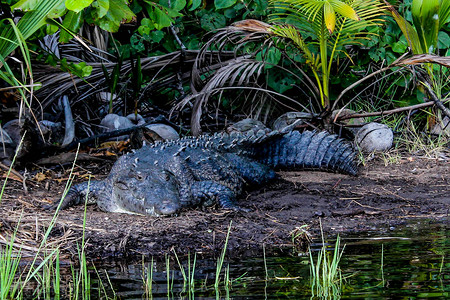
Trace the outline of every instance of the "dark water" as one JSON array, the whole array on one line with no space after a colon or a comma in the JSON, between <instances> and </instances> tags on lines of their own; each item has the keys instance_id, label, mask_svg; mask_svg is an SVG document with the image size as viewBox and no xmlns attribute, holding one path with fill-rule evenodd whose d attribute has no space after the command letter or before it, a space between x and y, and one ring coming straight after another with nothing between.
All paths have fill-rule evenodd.
<instances>
[{"instance_id":1,"label":"dark water","mask_svg":"<svg viewBox=\"0 0 450 300\"><path fill-rule=\"evenodd\" d=\"M450 229L448 224L426 224L422 221L391 232L381 235L374 232L356 236L345 235L341 239L341 245L346 244L340 266L344 278L341 282L340 292L329 299L421 299L425 298L450 299ZM152 293L153 299L167 299L169 293L169 298L194 299L305 299L311 297L310 265L309 256L300 256L293 251L284 251L283 257L276 254L267 255L264 261L262 248L260 255L245 259L225 261L224 267L229 266L229 276L232 282L231 287L225 288L222 274L218 292L213 288L217 261L213 260L197 260L194 276L194 289L190 292L183 291L183 277L176 261L170 260L170 280L168 289L166 266L164 260L153 263L153 278ZM107 271L118 297L122 299L145 299L143 285L143 264L110 267ZM322 246L322 243L311 245L315 257ZM187 272L187 257L179 257L180 260ZM334 240L328 240L331 251Z\"/></svg>"}]
</instances>

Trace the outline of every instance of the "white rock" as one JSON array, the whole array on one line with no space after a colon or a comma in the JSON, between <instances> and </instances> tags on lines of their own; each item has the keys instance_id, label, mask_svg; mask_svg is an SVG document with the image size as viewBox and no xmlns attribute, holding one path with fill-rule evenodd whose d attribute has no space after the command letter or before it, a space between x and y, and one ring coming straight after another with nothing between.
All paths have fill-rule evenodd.
<instances>
[{"instance_id":1,"label":"white rock","mask_svg":"<svg viewBox=\"0 0 450 300\"><path fill-rule=\"evenodd\" d=\"M362 151L366 152L381 151L385 151L391 148L393 144L393 132L387 125L374 122L365 125L358 131L355 138L355 142Z\"/></svg>"},{"instance_id":2,"label":"white rock","mask_svg":"<svg viewBox=\"0 0 450 300\"><path fill-rule=\"evenodd\" d=\"M154 132L164 140L172 140L179 139L179 135L177 131L173 128L170 126L163 124L150 124L146 126L147 128Z\"/></svg>"},{"instance_id":3,"label":"white rock","mask_svg":"<svg viewBox=\"0 0 450 300\"><path fill-rule=\"evenodd\" d=\"M450 136L450 118L446 116L445 115L443 119L438 121L433 127L431 131L431 134L439 135L443 135Z\"/></svg>"},{"instance_id":4,"label":"white rock","mask_svg":"<svg viewBox=\"0 0 450 300\"><path fill-rule=\"evenodd\" d=\"M227 127L226 131L229 133L234 131L244 133L251 130L257 130L270 131L261 121L250 118L246 118L231 125Z\"/></svg>"},{"instance_id":5,"label":"white rock","mask_svg":"<svg viewBox=\"0 0 450 300\"><path fill-rule=\"evenodd\" d=\"M310 121L312 117L310 113L300 112L287 112L279 117L274 121L273 126L272 125L273 130L281 130L288 126L292 124L299 119L302 120Z\"/></svg>"},{"instance_id":6,"label":"white rock","mask_svg":"<svg viewBox=\"0 0 450 300\"><path fill-rule=\"evenodd\" d=\"M138 126L142 125L146 123L144 118L139 114L135 115L134 113L127 115L127 118L131 121L137 126Z\"/></svg>"},{"instance_id":7,"label":"white rock","mask_svg":"<svg viewBox=\"0 0 450 300\"><path fill-rule=\"evenodd\" d=\"M118 114L108 114L101 120L100 124L103 128L103 131L106 132L122 129L131 128L129 127L135 126L132 121L125 117L117 115Z\"/></svg>"}]
</instances>

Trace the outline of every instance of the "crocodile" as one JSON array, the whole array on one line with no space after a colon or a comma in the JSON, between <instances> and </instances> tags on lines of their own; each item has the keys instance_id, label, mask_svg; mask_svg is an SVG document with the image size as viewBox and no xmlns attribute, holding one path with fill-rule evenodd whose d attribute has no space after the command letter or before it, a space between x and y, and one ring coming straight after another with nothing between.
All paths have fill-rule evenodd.
<instances>
[{"instance_id":1,"label":"crocodile","mask_svg":"<svg viewBox=\"0 0 450 300\"><path fill-rule=\"evenodd\" d=\"M261 185L277 177L276 170L283 169L302 169L328 171L356 175L355 152L351 144L336 135L327 132L307 131L301 132L287 129L269 132L259 131L220 133L195 137L186 137L173 141L158 142L122 156L116 162L105 180L86 182L72 186L60 205L64 208L81 203L87 195L88 203L96 203L102 211L129 213L154 216L176 215L183 208L218 205L226 209L243 210L236 203L236 198L247 185Z\"/></svg>"}]
</instances>

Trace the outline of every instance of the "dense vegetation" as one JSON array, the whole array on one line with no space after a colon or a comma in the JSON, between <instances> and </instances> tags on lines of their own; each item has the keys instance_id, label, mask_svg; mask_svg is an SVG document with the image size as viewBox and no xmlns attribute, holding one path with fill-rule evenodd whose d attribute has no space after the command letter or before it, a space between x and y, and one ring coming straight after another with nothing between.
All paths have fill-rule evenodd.
<instances>
[{"instance_id":1,"label":"dense vegetation","mask_svg":"<svg viewBox=\"0 0 450 300\"><path fill-rule=\"evenodd\" d=\"M285 111L293 110L308 111L317 125L339 121L330 119L332 110L345 107L358 111L381 111L424 103L430 100L429 89L433 90L442 104L448 92L446 56L450 47L449 25L450 1L443 0L423 1L406 0L392 5L385 1L245 0L216 0L212 2L197 0L168 0L152 1L96 0L72 1L68 0L24 1L7 0L2 2L3 21L0 25L0 42L1 78L5 81L4 86L18 87L19 98L34 110L37 119L43 118L61 95L68 95L75 115L98 122L108 111L123 114L138 112L147 117L159 114L170 115L183 123L191 123L194 133L201 132L200 124L223 126L227 121L249 116L271 121ZM435 56L400 63L399 58L409 57L413 54L440 54L440 65L430 64L439 60ZM4 123L15 116L3 114L1 118ZM93 131L88 125L83 134ZM425 123L427 112L420 119ZM18 104L2 103L5 107ZM254 23L234 23L243 20ZM102 91L110 93L100 97ZM35 95L38 101L30 101Z\"/></svg>"}]
</instances>

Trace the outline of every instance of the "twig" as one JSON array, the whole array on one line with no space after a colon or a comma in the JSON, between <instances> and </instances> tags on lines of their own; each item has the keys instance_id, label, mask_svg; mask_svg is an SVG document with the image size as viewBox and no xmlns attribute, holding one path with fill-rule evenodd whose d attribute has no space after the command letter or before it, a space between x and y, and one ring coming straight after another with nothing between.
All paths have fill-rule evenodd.
<instances>
[{"instance_id":1,"label":"twig","mask_svg":"<svg viewBox=\"0 0 450 300\"><path fill-rule=\"evenodd\" d=\"M444 106L444 105L441 101L437 96L427 81L422 81L421 83L427 90L429 95L433 101L432 103L434 103L446 116L450 118L450 110Z\"/></svg>"},{"instance_id":2,"label":"twig","mask_svg":"<svg viewBox=\"0 0 450 300\"><path fill-rule=\"evenodd\" d=\"M161 123L170 123L166 118L162 116L158 116L152 120L142 125L130 127L131 128L121 129L104 133L89 137L78 141L74 141L64 147L60 148L61 151L66 151L74 149L79 144L86 144L90 143L94 141L98 142L103 141L110 138L119 136L131 133L137 130L145 127L150 124Z\"/></svg>"},{"instance_id":3,"label":"twig","mask_svg":"<svg viewBox=\"0 0 450 300\"><path fill-rule=\"evenodd\" d=\"M344 120L348 119L364 117L377 116L385 116L400 112L411 110L414 110L431 106L435 104L434 102L425 102L427 103L423 103L394 109L390 110L384 111L365 113L353 114L340 116L335 119L338 120Z\"/></svg>"}]
</instances>

